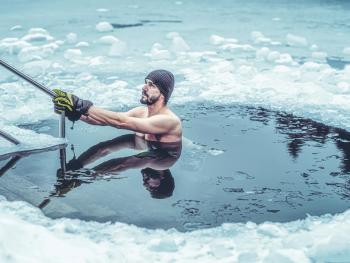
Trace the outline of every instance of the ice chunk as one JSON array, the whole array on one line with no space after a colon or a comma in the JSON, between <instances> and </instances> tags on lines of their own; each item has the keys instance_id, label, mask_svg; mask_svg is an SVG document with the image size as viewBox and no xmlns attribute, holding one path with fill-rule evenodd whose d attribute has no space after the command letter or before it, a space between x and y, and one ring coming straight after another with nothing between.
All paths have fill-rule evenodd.
<instances>
[{"instance_id":1,"label":"ice chunk","mask_svg":"<svg viewBox=\"0 0 350 263\"><path fill-rule=\"evenodd\" d=\"M23 39L21 40L30 42L43 41L51 41L54 39L45 29L41 28L31 28L28 32L29 33L21 38Z\"/></svg>"},{"instance_id":2,"label":"ice chunk","mask_svg":"<svg viewBox=\"0 0 350 263\"><path fill-rule=\"evenodd\" d=\"M317 51L319 52L312 52L312 58L320 60L325 60L327 57L327 53L325 52L321 52Z\"/></svg>"},{"instance_id":3,"label":"ice chunk","mask_svg":"<svg viewBox=\"0 0 350 263\"><path fill-rule=\"evenodd\" d=\"M24 28L20 25L16 25L12 27L9 29L12 31L22 30Z\"/></svg>"},{"instance_id":4,"label":"ice chunk","mask_svg":"<svg viewBox=\"0 0 350 263\"><path fill-rule=\"evenodd\" d=\"M119 39L113 36L109 35L105 36L104 36L99 39L98 42L102 44L110 45L119 43L120 41Z\"/></svg>"},{"instance_id":5,"label":"ice chunk","mask_svg":"<svg viewBox=\"0 0 350 263\"><path fill-rule=\"evenodd\" d=\"M108 22L101 22L97 24L96 27L97 31L102 32L106 32L113 31L113 26Z\"/></svg>"},{"instance_id":6,"label":"ice chunk","mask_svg":"<svg viewBox=\"0 0 350 263\"><path fill-rule=\"evenodd\" d=\"M271 62L273 62L279 59L280 57L280 53L277 51L273 51L269 53L267 57L267 60Z\"/></svg>"},{"instance_id":7,"label":"ice chunk","mask_svg":"<svg viewBox=\"0 0 350 263\"><path fill-rule=\"evenodd\" d=\"M219 45L224 43L225 42L225 38L222 37L217 35L211 35L210 39L210 43L214 45Z\"/></svg>"},{"instance_id":8,"label":"ice chunk","mask_svg":"<svg viewBox=\"0 0 350 263\"><path fill-rule=\"evenodd\" d=\"M173 239L163 237L165 238L158 239L160 238L157 238L148 242L148 246L150 250L158 252L174 252L178 251L178 246Z\"/></svg>"},{"instance_id":9,"label":"ice chunk","mask_svg":"<svg viewBox=\"0 0 350 263\"><path fill-rule=\"evenodd\" d=\"M274 67L273 71L277 73L288 73L292 70L288 67L283 65L279 65L275 67Z\"/></svg>"},{"instance_id":10,"label":"ice chunk","mask_svg":"<svg viewBox=\"0 0 350 263\"><path fill-rule=\"evenodd\" d=\"M17 38L6 38L0 41L0 53L5 52L11 54L18 54L21 49L26 47L30 47L32 45L26 42L27 41L20 40Z\"/></svg>"},{"instance_id":11,"label":"ice chunk","mask_svg":"<svg viewBox=\"0 0 350 263\"><path fill-rule=\"evenodd\" d=\"M58 45L59 45L59 46L64 44L65 42L62 40L58 40L54 42Z\"/></svg>"},{"instance_id":12,"label":"ice chunk","mask_svg":"<svg viewBox=\"0 0 350 263\"><path fill-rule=\"evenodd\" d=\"M83 42L85 41L81 42L80 42L75 45L75 47L79 48L82 47L89 47L90 46L88 42Z\"/></svg>"},{"instance_id":13,"label":"ice chunk","mask_svg":"<svg viewBox=\"0 0 350 263\"><path fill-rule=\"evenodd\" d=\"M18 57L21 62L26 62L34 60L39 60L43 58L45 58L53 54L54 52L58 47L59 46L55 43L45 44L47 45L37 46L33 46L25 47L19 52Z\"/></svg>"},{"instance_id":14,"label":"ice chunk","mask_svg":"<svg viewBox=\"0 0 350 263\"><path fill-rule=\"evenodd\" d=\"M30 47L26 47L21 50L18 55L18 59L22 62L25 62L35 60L42 59L42 55L43 55L39 47L35 47L31 46Z\"/></svg>"},{"instance_id":15,"label":"ice chunk","mask_svg":"<svg viewBox=\"0 0 350 263\"><path fill-rule=\"evenodd\" d=\"M117 42L119 43L115 43L111 45L108 55L113 57L114 56L121 56L124 52L126 49L126 43L125 43L121 41Z\"/></svg>"},{"instance_id":16,"label":"ice chunk","mask_svg":"<svg viewBox=\"0 0 350 263\"><path fill-rule=\"evenodd\" d=\"M216 156L223 154L225 152L222 150L217 149L211 148L213 149L209 149L207 152L211 155Z\"/></svg>"},{"instance_id":17,"label":"ice chunk","mask_svg":"<svg viewBox=\"0 0 350 263\"><path fill-rule=\"evenodd\" d=\"M47 69L51 66L52 62L48 60L41 60L39 61L34 61L26 63L23 68L25 72L33 76L45 74Z\"/></svg>"},{"instance_id":18,"label":"ice chunk","mask_svg":"<svg viewBox=\"0 0 350 263\"><path fill-rule=\"evenodd\" d=\"M350 84L346 82L342 81L342 82L337 83L337 87L340 92L343 93L349 93L350 91Z\"/></svg>"},{"instance_id":19,"label":"ice chunk","mask_svg":"<svg viewBox=\"0 0 350 263\"><path fill-rule=\"evenodd\" d=\"M350 47L346 47L343 49L343 53L346 55L350 55Z\"/></svg>"},{"instance_id":20,"label":"ice chunk","mask_svg":"<svg viewBox=\"0 0 350 263\"><path fill-rule=\"evenodd\" d=\"M275 62L281 64L289 64L293 63L293 59L290 54L286 53L281 53L279 57Z\"/></svg>"},{"instance_id":21,"label":"ice chunk","mask_svg":"<svg viewBox=\"0 0 350 263\"><path fill-rule=\"evenodd\" d=\"M67 42L70 44L73 44L77 42L77 34L72 32L66 35Z\"/></svg>"},{"instance_id":22,"label":"ice chunk","mask_svg":"<svg viewBox=\"0 0 350 263\"><path fill-rule=\"evenodd\" d=\"M227 43L229 44L225 44L221 46L220 45L220 49L224 50L233 51L246 51L248 52L256 50L250 45L248 44L243 44Z\"/></svg>"},{"instance_id":23,"label":"ice chunk","mask_svg":"<svg viewBox=\"0 0 350 263\"><path fill-rule=\"evenodd\" d=\"M10 134L22 143L18 145L10 144L10 143L0 138L0 156L7 153L16 151L25 150L36 149L56 145L65 142L65 139L55 138L52 136L45 134L39 134L31 130L25 129L21 129L15 126L11 125L1 125L1 129Z\"/></svg>"},{"instance_id":24,"label":"ice chunk","mask_svg":"<svg viewBox=\"0 0 350 263\"><path fill-rule=\"evenodd\" d=\"M95 10L98 12L108 12L109 10L110 9L103 8L99 8Z\"/></svg>"},{"instance_id":25,"label":"ice chunk","mask_svg":"<svg viewBox=\"0 0 350 263\"><path fill-rule=\"evenodd\" d=\"M29 28L28 34L41 34L48 35L48 31L46 29L42 28L31 28L30 30Z\"/></svg>"},{"instance_id":26,"label":"ice chunk","mask_svg":"<svg viewBox=\"0 0 350 263\"><path fill-rule=\"evenodd\" d=\"M165 36L169 39L172 39L176 37L179 37L180 36L178 32L170 32Z\"/></svg>"},{"instance_id":27,"label":"ice chunk","mask_svg":"<svg viewBox=\"0 0 350 263\"><path fill-rule=\"evenodd\" d=\"M306 39L306 38L299 36L291 34L287 34L286 38L287 42L290 46L297 46L304 47L308 45L308 43Z\"/></svg>"},{"instance_id":28,"label":"ice chunk","mask_svg":"<svg viewBox=\"0 0 350 263\"><path fill-rule=\"evenodd\" d=\"M303 64L300 68L301 70L308 71L319 71L321 68L321 64L313 62L307 62Z\"/></svg>"},{"instance_id":29,"label":"ice chunk","mask_svg":"<svg viewBox=\"0 0 350 263\"><path fill-rule=\"evenodd\" d=\"M178 36L173 37L172 41L172 45L171 49L176 52L183 52L191 50L189 46L182 37L178 35Z\"/></svg>"},{"instance_id":30,"label":"ice chunk","mask_svg":"<svg viewBox=\"0 0 350 263\"><path fill-rule=\"evenodd\" d=\"M270 49L266 47L265 47L258 49L256 52L256 58L259 59L266 59L270 52Z\"/></svg>"},{"instance_id":31,"label":"ice chunk","mask_svg":"<svg viewBox=\"0 0 350 263\"><path fill-rule=\"evenodd\" d=\"M81 56L82 56L82 51L79 49L67 49L64 53L64 57L68 60L73 60L71 59L77 58Z\"/></svg>"},{"instance_id":32,"label":"ice chunk","mask_svg":"<svg viewBox=\"0 0 350 263\"><path fill-rule=\"evenodd\" d=\"M257 31L253 31L252 33L251 31L251 36L254 42L254 43L258 44L263 43L271 43L271 39L264 36L261 32Z\"/></svg>"},{"instance_id":33,"label":"ice chunk","mask_svg":"<svg viewBox=\"0 0 350 263\"><path fill-rule=\"evenodd\" d=\"M108 36L104 36L99 39L98 42L99 43L106 45L110 45L109 51L108 55L113 57L114 56L121 56L124 52L125 51L127 46L124 42L113 36L109 35Z\"/></svg>"},{"instance_id":34,"label":"ice chunk","mask_svg":"<svg viewBox=\"0 0 350 263\"><path fill-rule=\"evenodd\" d=\"M158 43L154 43L151 50L150 55L152 58L153 59L159 60L168 59L172 56L171 55L169 51L165 49L163 49L162 45Z\"/></svg>"},{"instance_id":35,"label":"ice chunk","mask_svg":"<svg viewBox=\"0 0 350 263\"><path fill-rule=\"evenodd\" d=\"M318 50L318 46L315 44L314 44L310 46L310 50L313 51L317 51Z\"/></svg>"}]
</instances>

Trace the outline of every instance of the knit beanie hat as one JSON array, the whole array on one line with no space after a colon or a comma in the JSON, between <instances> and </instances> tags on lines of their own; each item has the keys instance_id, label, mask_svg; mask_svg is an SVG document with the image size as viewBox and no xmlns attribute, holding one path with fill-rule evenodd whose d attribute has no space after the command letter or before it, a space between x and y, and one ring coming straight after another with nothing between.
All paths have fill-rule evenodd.
<instances>
[{"instance_id":1,"label":"knit beanie hat","mask_svg":"<svg viewBox=\"0 0 350 263\"><path fill-rule=\"evenodd\" d=\"M175 80L174 79L174 75L170 72L166 70L160 70L155 70L151 72L147 75L145 79L149 79L150 80L159 88L165 99L165 103L167 103L172 93L174 88L174 84Z\"/></svg>"}]
</instances>

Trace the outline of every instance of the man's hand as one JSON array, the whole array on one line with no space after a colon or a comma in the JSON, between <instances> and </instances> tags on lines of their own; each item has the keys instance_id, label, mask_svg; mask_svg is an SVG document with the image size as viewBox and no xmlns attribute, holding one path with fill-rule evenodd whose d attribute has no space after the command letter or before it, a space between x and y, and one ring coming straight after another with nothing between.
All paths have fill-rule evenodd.
<instances>
[{"instance_id":1,"label":"man's hand","mask_svg":"<svg viewBox=\"0 0 350 263\"><path fill-rule=\"evenodd\" d=\"M74 95L63 91L58 89L54 89L53 91L55 92L57 96L53 99L54 106L55 108L55 112L61 114L59 113L65 112L65 113L69 120L74 121L76 121L80 119L81 115L86 115L89 109L93 104L91 101L81 99Z\"/></svg>"}]
</instances>

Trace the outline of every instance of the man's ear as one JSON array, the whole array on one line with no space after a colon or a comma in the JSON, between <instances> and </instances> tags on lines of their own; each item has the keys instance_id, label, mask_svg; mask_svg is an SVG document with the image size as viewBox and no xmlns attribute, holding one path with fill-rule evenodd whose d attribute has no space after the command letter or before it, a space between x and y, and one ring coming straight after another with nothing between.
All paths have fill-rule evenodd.
<instances>
[{"instance_id":1,"label":"man's ear","mask_svg":"<svg viewBox=\"0 0 350 263\"><path fill-rule=\"evenodd\" d=\"M166 106L165 98L163 94L161 93L160 99L161 98L164 106L165 104Z\"/></svg>"}]
</instances>

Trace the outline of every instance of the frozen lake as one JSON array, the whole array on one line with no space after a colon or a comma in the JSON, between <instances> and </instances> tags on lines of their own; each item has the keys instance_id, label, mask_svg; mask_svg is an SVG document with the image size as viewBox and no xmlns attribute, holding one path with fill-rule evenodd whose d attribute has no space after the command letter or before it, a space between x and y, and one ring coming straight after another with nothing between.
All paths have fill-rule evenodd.
<instances>
[{"instance_id":1,"label":"frozen lake","mask_svg":"<svg viewBox=\"0 0 350 263\"><path fill-rule=\"evenodd\" d=\"M165 68L175 73L176 85L170 105L183 118L184 136L181 158L170 168L175 185L171 195L162 199L152 198L139 169L129 169L111 179L106 177L99 180L83 179L89 183L78 184L81 178L70 178L75 182L61 198L52 193L63 180L55 178L59 162L58 150L23 157L0 178L1 200L0 234L1 240L0 257L2 262L23 262L23 258L29 258L36 262L64 262L73 257L79 262L114 262L117 258L129 262L171 262L175 261L268 262L348 262L350 241L347 234L350 227L349 204L349 181L350 77L350 3L343 1L223 1L216 3L210 1L61 1L57 2L16 0L4 0L0 9L0 57L51 88L62 88L105 108L121 111L138 105L141 85L146 74L152 69ZM67 143L67 161L72 158L71 143L78 156L95 144L121 136L124 132L77 123L74 130L67 129L67 141L56 138L58 121L49 98L0 68L0 128L25 143L16 147L0 139L0 156L13 152ZM129 150L111 154L110 159L135 154ZM34 208L51 195L50 200L41 210ZM65 250L66 254L58 254L52 243ZM32 247L33 241L41 246L40 254ZM106 156L85 169L109 160ZM10 159L0 161L2 168ZM9 237L21 236L21 240Z\"/></svg>"}]
</instances>

